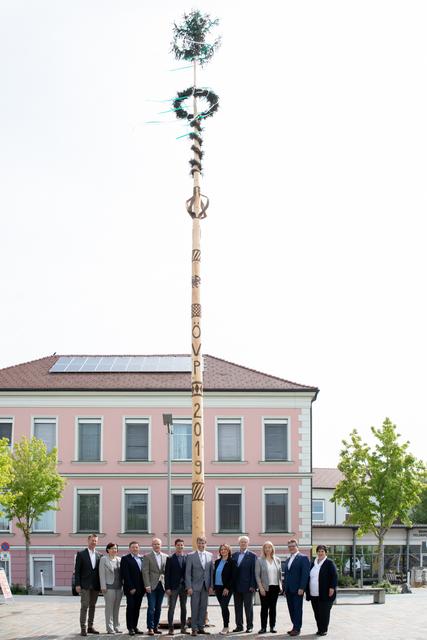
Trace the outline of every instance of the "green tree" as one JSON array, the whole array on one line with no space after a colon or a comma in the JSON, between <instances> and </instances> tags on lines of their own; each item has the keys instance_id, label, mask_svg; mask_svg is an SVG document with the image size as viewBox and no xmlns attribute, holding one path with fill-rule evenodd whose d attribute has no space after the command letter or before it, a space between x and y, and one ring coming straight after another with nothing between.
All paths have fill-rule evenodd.
<instances>
[{"instance_id":1,"label":"green tree","mask_svg":"<svg viewBox=\"0 0 427 640\"><path fill-rule=\"evenodd\" d=\"M7 438L2 438L0 441L0 497L2 493L2 489L11 478L11 463L9 445ZM5 513L2 510L1 498L0 500L0 518Z\"/></svg>"},{"instance_id":2,"label":"green tree","mask_svg":"<svg viewBox=\"0 0 427 640\"><path fill-rule=\"evenodd\" d=\"M374 447L370 448L361 438L356 429L351 432L349 441L343 440L344 447L340 453L338 468L343 474L344 478L336 487L333 497L334 501L346 506L350 514L347 522L359 525L358 536L370 532L374 534L378 540L379 556L378 578L382 581L384 573L384 538L393 523L399 520L405 524L411 525L410 515L413 508L419 502L426 475L426 468L423 462L408 452L409 442L400 444L396 427L387 417L380 428L370 427L376 441Z\"/></svg>"},{"instance_id":3,"label":"green tree","mask_svg":"<svg viewBox=\"0 0 427 640\"><path fill-rule=\"evenodd\" d=\"M414 523L421 524L427 524L427 487L424 488L421 494L421 498L419 503L415 507L411 513L411 518Z\"/></svg>"},{"instance_id":4,"label":"green tree","mask_svg":"<svg viewBox=\"0 0 427 640\"><path fill-rule=\"evenodd\" d=\"M58 510L57 503L60 499L65 485L65 481L56 470L57 460L57 452L55 448L48 454L44 441L34 437L30 440L24 437L21 441L15 444L13 450L10 454L10 469L11 473L1 489L0 502L6 515L10 520L15 519L17 527L22 530L25 538L26 554L26 581L27 593L30 589L30 549L32 528L34 521L47 511Z\"/></svg>"}]
</instances>

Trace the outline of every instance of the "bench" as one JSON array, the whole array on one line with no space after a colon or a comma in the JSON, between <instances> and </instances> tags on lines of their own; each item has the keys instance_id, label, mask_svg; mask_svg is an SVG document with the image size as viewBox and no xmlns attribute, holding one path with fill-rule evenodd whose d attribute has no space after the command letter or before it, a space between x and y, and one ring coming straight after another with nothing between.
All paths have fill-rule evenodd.
<instances>
[{"instance_id":1,"label":"bench","mask_svg":"<svg viewBox=\"0 0 427 640\"><path fill-rule=\"evenodd\" d=\"M337 587L337 600L340 595L373 595L373 604L385 604L385 589L378 587Z\"/></svg>"}]
</instances>

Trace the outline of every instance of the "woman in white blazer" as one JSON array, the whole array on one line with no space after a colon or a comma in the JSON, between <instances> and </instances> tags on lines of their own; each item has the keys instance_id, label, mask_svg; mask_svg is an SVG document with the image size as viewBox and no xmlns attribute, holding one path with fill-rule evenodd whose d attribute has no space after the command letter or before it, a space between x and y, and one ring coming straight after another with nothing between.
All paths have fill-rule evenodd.
<instances>
[{"instance_id":1,"label":"woman in white blazer","mask_svg":"<svg viewBox=\"0 0 427 640\"><path fill-rule=\"evenodd\" d=\"M119 624L119 614L120 604L122 597L122 585L120 575L120 559L117 555L118 551L118 546L111 542L106 545L107 556L102 556L99 565L99 573L101 590L104 595L105 607L105 616L107 633L122 633Z\"/></svg>"},{"instance_id":2,"label":"woman in white blazer","mask_svg":"<svg viewBox=\"0 0 427 640\"><path fill-rule=\"evenodd\" d=\"M282 591L281 566L280 558L275 555L275 548L271 541L266 541L262 548L262 555L257 560L255 568L255 576L260 595L261 605L261 610L260 614L261 620L261 628L258 633L261 634L266 633L268 617L270 624L270 633L276 633L275 627L276 621L276 606L279 593Z\"/></svg>"}]
</instances>

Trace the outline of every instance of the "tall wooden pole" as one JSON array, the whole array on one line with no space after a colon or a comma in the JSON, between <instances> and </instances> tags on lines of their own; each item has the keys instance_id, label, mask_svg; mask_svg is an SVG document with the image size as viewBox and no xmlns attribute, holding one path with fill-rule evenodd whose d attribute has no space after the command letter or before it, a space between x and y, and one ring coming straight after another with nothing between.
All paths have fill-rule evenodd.
<instances>
[{"instance_id":1,"label":"tall wooden pole","mask_svg":"<svg viewBox=\"0 0 427 640\"><path fill-rule=\"evenodd\" d=\"M201 217L200 171L195 164L193 174L193 194L191 211L192 221L192 285L191 318L192 372L191 376L192 390L192 543L195 550L197 537L205 536L205 511L204 496L205 492L204 469L203 390L202 330L201 325L202 314L201 299L201 231L200 223ZM194 119L198 117L197 102L195 92L197 85L196 80L197 60L193 59L194 73L194 92L193 97ZM200 151L200 146L197 140L194 140L194 147ZM194 160L200 160L200 155L194 150Z\"/></svg>"}]
</instances>

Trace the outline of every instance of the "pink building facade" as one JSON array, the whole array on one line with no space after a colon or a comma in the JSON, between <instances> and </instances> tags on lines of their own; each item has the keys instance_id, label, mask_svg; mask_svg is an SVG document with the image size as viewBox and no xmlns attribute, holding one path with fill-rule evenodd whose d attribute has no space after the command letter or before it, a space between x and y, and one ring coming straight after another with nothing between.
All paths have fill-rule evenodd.
<instances>
[{"instance_id":1,"label":"pink building facade","mask_svg":"<svg viewBox=\"0 0 427 640\"><path fill-rule=\"evenodd\" d=\"M152 536L161 537L166 547L168 503L168 439L162 413L172 413L174 430L171 443L172 475L172 540L179 535L191 547L191 426L190 359L185 356L107 357L54 356L0 370L0 436L8 437L12 443L35 434L58 451L58 470L67 482L59 510L46 513L34 526L31 551L31 581L37 587L42 569L45 585L57 589L69 589L75 553L85 545L88 532L99 531L101 551L109 541L117 541L122 554L131 540L138 540L144 550L149 549ZM311 549L311 408L318 392L316 388L286 381L210 356L204 356L206 528L209 549L215 551L222 541L236 546L238 535L249 534L252 549L257 553L266 539L273 540L279 554L286 552L286 541L291 536L298 537L302 551ZM25 569L24 540L16 524L0 519L0 542L11 546L0 555L0 565L4 566L12 583L23 583Z\"/></svg>"}]
</instances>

